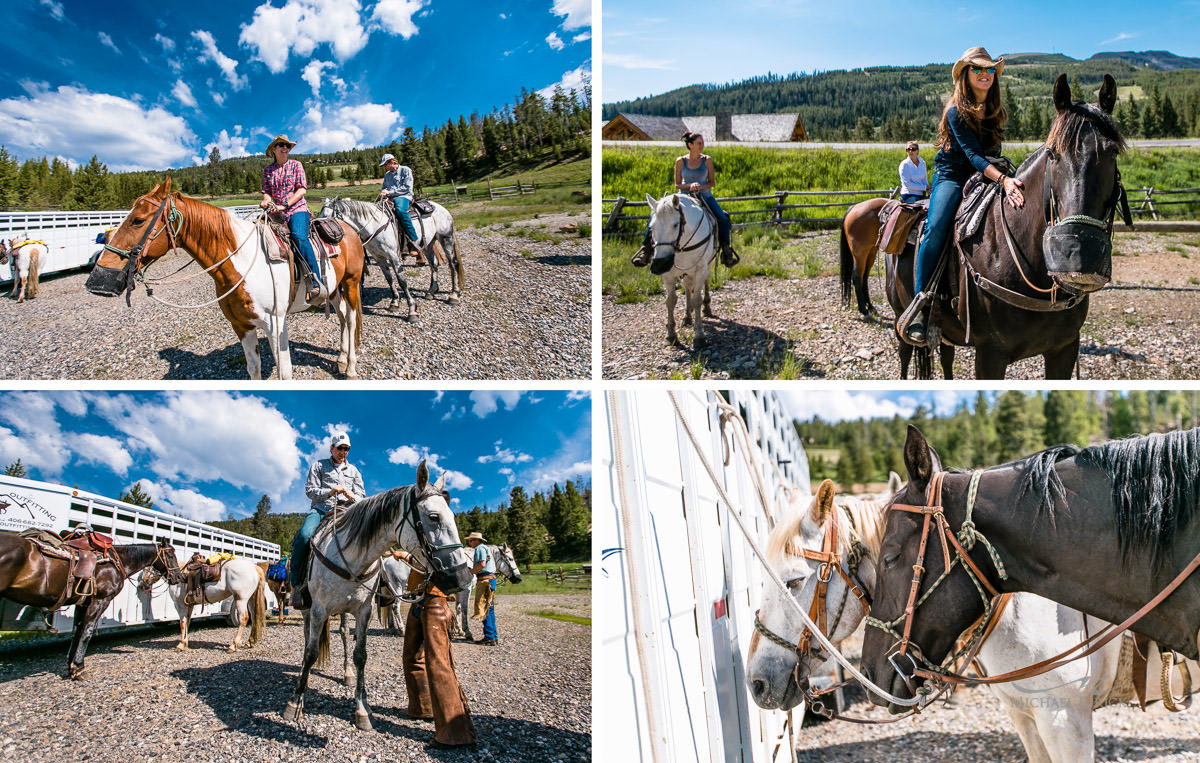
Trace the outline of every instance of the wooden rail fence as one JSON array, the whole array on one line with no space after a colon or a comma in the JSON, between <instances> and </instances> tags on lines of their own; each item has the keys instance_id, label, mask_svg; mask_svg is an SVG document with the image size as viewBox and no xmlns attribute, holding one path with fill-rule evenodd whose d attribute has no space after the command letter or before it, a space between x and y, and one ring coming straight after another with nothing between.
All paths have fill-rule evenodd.
<instances>
[{"instance_id":1,"label":"wooden rail fence","mask_svg":"<svg viewBox=\"0 0 1200 763\"><path fill-rule=\"evenodd\" d=\"M853 191L776 191L766 195L717 198L732 220L754 216L762 217L733 223L734 230L759 226L811 224L824 227L841 223L846 208L865 199L877 197L898 198L899 186L885 189ZM1170 190L1150 188L1128 189L1131 211L1135 218L1141 217L1160 222L1165 218L1190 218L1200 220L1200 188ZM642 236L649 214L626 214L627 209L648 208L648 203L619 196L614 199L602 199L602 205L611 205L604 214L603 236ZM1148 230L1200 230L1200 223L1176 222L1163 225L1146 226ZM769 206L751 209L729 208L728 202L775 201ZM805 198L814 197L841 199L808 203L786 203L793 197ZM797 210L815 210L813 215L793 213ZM828 216L827 209L839 209L837 216Z\"/></svg>"},{"instance_id":2,"label":"wooden rail fence","mask_svg":"<svg viewBox=\"0 0 1200 763\"><path fill-rule=\"evenodd\" d=\"M568 587L591 587L591 564L572 568L544 568L545 581Z\"/></svg>"}]
</instances>

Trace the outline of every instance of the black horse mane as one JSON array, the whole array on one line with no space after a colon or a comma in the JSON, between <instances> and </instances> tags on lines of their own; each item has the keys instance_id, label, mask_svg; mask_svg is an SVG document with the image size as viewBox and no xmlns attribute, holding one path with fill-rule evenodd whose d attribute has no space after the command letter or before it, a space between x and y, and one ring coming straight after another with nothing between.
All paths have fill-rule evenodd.
<instances>
[{"instance_id":1,"label":"black horse mane","mask_svg":"<svg viewBox=\"0 0 1200 763\"><path fill-rule=\"evenodd\" d=\"M1111 483L1111 498L1117 525L1118 541L1124 562L1128 563L1136 550L1148 550L1155 569L1167 559L1167 551L1173 546L1179 530L1200 514L1200 429L1132 437L1082 449L1061 444L1024 459L1025 472L1017 500L1032 491L1039 499L1038 510L1047 512L1053 520L1053 509L1057 500L1065 497L1065 491L1054 465L1061 459L1076 456L1078 463L1088 464L1103 471Z\"/></svg>"},{"instance_id":2,"label":"black horse mane","mask_svg":"<svg viewBox=\"0 0 1200 763\"><path fill-rule=\"evenodd\" d=\"M1076 102L1058 115L1052 124L1046 140L1046 146L1057 153L1065 154L1077 151L1081 141L1081 133L1085 125L1090 123L1104 139L1113 143L1119 153L1124 151L1126 144L1113 117L1095 104Z\"/></svg>"},{"instance_id":3,"label":"black horse mane","mask_svg":"<svg viewBox=\"0 0 1200 763\"><path fill-rule=\"evenodd\" d=\"M119 549L124 557L123 563L128 566L144 566L151 563L158 552L159 547L157 543L139 543L137 544L126 544L114 545L113 549Z\"/></svg>"},{"instance_id":4,"label":"black horse mane","mask_svg":"<svg viewBox=\"0 0 1200 763\"><path fill-rule=\"evenodd\" d=\"M346 532L345 537L362 540L373 538L387 526L395 524L410 499L409 495L416 492L414 484L390 489L358 501L346 508L336 521L337 530Z\"/></svg>"}]
</instances>

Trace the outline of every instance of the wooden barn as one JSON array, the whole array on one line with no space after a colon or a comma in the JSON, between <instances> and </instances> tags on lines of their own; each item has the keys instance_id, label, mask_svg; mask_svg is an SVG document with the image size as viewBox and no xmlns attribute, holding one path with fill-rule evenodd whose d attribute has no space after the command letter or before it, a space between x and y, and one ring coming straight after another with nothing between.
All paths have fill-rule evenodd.
<instances>
[{"instance_id":1,"label":"wooden barn","mask_svg":"<svg viewBox=\"0 0 1200 763\"><path fill-rule=\"evenodd\" d=\"M769 142L801 142L808 139L799 114L731 114L727 112L719 112L714 116L665 117L639 114L620 113L602 126L602 140L676 141L686 131L698 132L710 141Z\"/></svg>"}]
</instances>

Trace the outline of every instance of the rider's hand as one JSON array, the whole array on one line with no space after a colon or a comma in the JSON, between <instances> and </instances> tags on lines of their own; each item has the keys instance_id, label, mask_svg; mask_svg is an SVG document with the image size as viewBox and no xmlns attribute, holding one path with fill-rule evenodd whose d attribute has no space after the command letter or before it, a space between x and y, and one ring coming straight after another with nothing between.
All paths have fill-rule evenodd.
<instances>
[{"instance_id":1,"label":"rider's hand","mask_svg":"<svg viewBox=\"0 0 1200 763\"><path fill-rule=\"evenodd\" d=\"M1016 208L1023 208L1025 200L1023 194L1023 184L1020 180L1010 177L1005 177L1003 181L1004 189L1010 203Z\"/></svg>"},{"instance_id":2,"label":"rider's hand","mask_svg":"<svg viewBox=\"0 0 1200 763\"><path fill-rule=\"evenodd\" d=\"M690 192L698 192L700 189L700 185L697 181L690 184L689 189Z\"/></svg>"}]
</instances>

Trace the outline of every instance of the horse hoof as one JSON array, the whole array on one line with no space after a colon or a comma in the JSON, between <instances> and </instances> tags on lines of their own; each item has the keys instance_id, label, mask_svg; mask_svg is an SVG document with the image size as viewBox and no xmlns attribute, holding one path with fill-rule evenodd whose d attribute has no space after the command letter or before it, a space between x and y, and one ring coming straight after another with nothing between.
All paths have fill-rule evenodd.
<instances>
[{"instance_id":1,"label":"horse hoof","mask_svg":"<svg viewBox=\"0 0 1200 763\"><path fill-rule=\"evenodd\" d=\"M696 337L693 342L693 350L698 351L706 347L708 343L706 339L701 337Z\"/></svg>"},{"instance_id":2,"label":"horse hoof","mask_svg":"<svg viewBox=\"0 0 1200 763\"><path fill-rule=\"evenodd\" d=\"M303 718L303 712L300 706L292 702L288 702L283 712L282 710L281 717L285 720L300 723Z\"/></svg>"},{"instance_id":3,"label":"horse hoof","mask_svg":"<svg viewBox=\"0 0 1200 763\"><path fill-rule=\"evenodd\" d=\"M177 643L176 650L181 651L189 650L188 649L188 645L182 642L178 644Z\"/></svg>"},{"instance_id":4,"label":"horse hoof","mask_svg":"<svg viewBox=\"0 0 1200 763\"><path fill-rule=\"evenodd\" d=\"M453 294L448 297L448 304L457 304L460 302L460 298L457 294Z\"/></svg>"},{"instance_id":5,"label":"horse hoof","mask_svg":"<svg viewBox=\"0 0 1200 763\"><path fill-rule=\"evenodd\" d=\"M356 682L356 678L354 674L345 674L343 678L343 684L347 687L353 688Z\"/></svg>"},{"instance_id":6,"label":"horse hoof","mask_svg":"<svg viewBox=\"0 0 1200 763\"><path fill-rule=\"evenodd\" d=\"M227 649L228 652L232 653L237 651L239 646L235 643L229 645Z\"/></svg>"},{"instance_id":7,"label":"horse hoof","mask_svg":"<svg viewBox=\"0 0 1200 763\"><path fill-rule=\"evenodd\" d=\"M345 372L344 375L346 379L356 379L360 377L356 371L354 372Z\"/></svg>"},{"instance_id":8,"label":"horse hoof","mask_svg":"<svg viewBox=\"0 0 1200 763\"><path fill-rule=\"evenodd\" d=\"M354 722L356 727L361 730L367 731L371 731L373 728L369 713L356 713Z\"/></svg>"}]
</instances>

